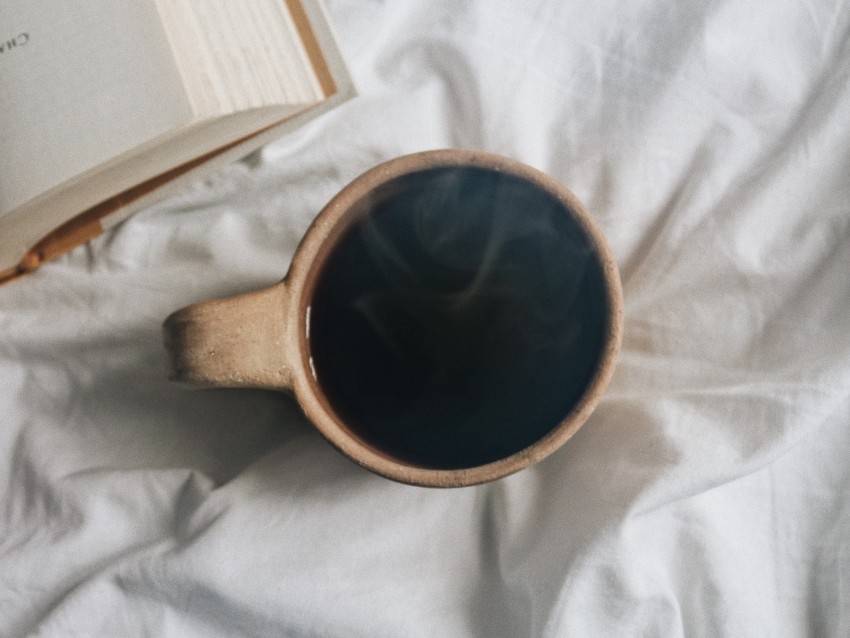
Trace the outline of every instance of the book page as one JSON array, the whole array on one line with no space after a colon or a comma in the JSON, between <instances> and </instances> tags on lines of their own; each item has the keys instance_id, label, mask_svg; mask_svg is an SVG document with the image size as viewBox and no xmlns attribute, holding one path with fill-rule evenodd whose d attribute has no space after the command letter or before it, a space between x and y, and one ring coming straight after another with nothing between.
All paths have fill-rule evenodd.
<instances>
[{"instance_id":1,"label":"book page","mask_svg":"<svg viewBox=\"0 0 850 638\"><path fill-rule=\"evenodd\" d=\"M189 121L192 114L153 1L117 2L113 0L39 0L35 2L19 0L0 2L0 216L45 191L117 155Z\"/></svg>"},{"instance_id":2,"label":"book page","mask_svg":"<svg viewBox=\"0 0 850 638\"><path fill-rule=\"evenodd\" d=\"M307 105L317 103L326 97L284 0L255 0L235 2L228 0L155 0L193 111L199 116L211 116L276 105Z\"/></svg>"}]
</instances>

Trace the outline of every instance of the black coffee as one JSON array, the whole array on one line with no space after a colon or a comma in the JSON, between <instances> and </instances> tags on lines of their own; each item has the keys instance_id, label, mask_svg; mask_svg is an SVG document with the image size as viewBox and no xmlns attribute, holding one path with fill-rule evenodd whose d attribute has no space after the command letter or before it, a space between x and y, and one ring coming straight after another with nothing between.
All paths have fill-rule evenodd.
<instances>
[{"instance_id":1,"label":"black coffee","mask_svg":"<svg viewBox=\"0 0 850 638\"><path fill-rule=\"evenodd\" d=\"M427 170L391 183L378 197L369 215L348 229L320 271L310 316L310 351L318 379L332 408L362 439L404 460L435 468L466 468L493 461L524 449L552 429L570 413L592 376L602 346L606 305L601 268L583 232L556 199L517 178L477 167Z\"/></svg>"}]
</instances>

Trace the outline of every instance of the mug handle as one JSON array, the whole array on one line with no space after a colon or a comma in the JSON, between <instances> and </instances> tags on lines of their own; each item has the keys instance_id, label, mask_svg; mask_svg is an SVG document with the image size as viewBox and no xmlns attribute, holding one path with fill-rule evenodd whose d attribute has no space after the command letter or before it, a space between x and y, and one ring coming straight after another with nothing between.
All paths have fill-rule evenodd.
<instances>
[{"instance_id":1,"label":"mug handle","mask_svg":"<svg viewBox=\"0 0 850 638\"><path fill-rule=\"evenodd\" d=\"M290 295L286 280L268 288L228 298L197 303L176 311L167 318L163 325L163 338L171 359L171 379L208 387L247 387L288 390L292 388L292 367L287 358L287 317Z\"/></svg>"}]
</instances>

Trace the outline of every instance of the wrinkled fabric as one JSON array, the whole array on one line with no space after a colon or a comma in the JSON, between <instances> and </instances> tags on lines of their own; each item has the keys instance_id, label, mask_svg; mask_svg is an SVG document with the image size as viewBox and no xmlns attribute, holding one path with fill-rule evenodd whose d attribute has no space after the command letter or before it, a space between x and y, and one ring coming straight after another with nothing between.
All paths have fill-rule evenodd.
<instances>
[{"instance_id":1,"label":"wrinkled fabric","mask_svg":"<svg viewBox=\"0 0 850 638\"><path fill-rule=\"evenodd\" d=\"M850 5L838 1L669 3L563 0L378 1L330 0L327 7L361 97L129 220L0 292L0 636L161 636L850 636L850 17ZM159 324L171 311L195 301L247 291L279 281L311 220L331 196L366 168L401 154L439 147L467 147L509 155L554 175L583 199L610 241L625 287L625 329L621 357L609 390L589 421L563 448L537 466L489 485L449 490L409 487L372 475L341 456L312 428L289 396L257 390L197 390L168 382Z\"/></svg>"}]
</instances>

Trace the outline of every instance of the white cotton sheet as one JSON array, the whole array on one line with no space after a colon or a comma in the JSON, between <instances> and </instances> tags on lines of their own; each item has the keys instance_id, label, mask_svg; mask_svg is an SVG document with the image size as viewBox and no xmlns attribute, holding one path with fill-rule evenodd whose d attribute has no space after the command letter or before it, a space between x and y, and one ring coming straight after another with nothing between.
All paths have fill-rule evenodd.
<instances>
[{"instance_id":1,"label":"white cotton sheet","mask_svg":"<svg viewBox=\"0 0 850 638\"><path fill-rule=\"evenodd\" d=\"M332 0L326 3L361 97L142 214L0 291L0 636L82 636L849 636L850 622L850 5L839 1L690 3L538 0L411 0L403 2ZM587 425L558 452L533 468L489 485L445 491L399 485L361 470L323 441L287 396L254 390L196 390L168 382L159 326L167 314L188 303L266 286L283 277L298 240L322 205L353 177L386 158L438 147L468 147L509 155L552 174L585 201L609 239L623 278L626 311L623 350L611 387Z\"/></svg>"}]
</instances>

